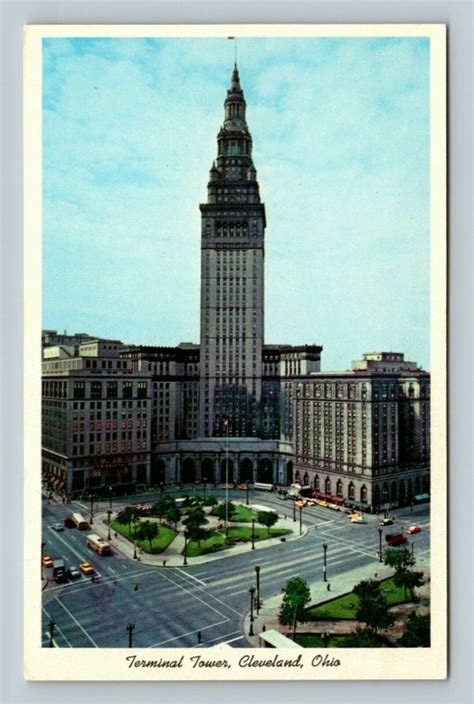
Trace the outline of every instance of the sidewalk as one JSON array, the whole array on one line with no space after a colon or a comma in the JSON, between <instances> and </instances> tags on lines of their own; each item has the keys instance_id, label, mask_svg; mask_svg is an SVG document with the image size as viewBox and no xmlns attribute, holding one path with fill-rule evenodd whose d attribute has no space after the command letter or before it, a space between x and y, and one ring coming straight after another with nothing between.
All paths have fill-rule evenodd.
<instances>
[{"instance_id":1,"label":"sidewalk","mask_svg":"<svg viewBox=\"0 0 474 704\"><path fill-rule=\"evenodd\" d=\"M137 560L144 564L159 567L175 567L184 565L184 557L183 553L185 541L183 532L179 532L167 549L161 553L154 555L146 553L137 548ZM281 544L283 537L287 543L302 538L308 533L308 528L303 525L303 531L299 536L299 524L290 518L283 518L282 516L275 527L291 530L290 534L265 540L255 541L255 551ZM251 541L245 543L237 544L228 549L195 557L187 557L187 565L191 566L229 558L239 554L252 552ZM131 542L111 529L111 538L110 543L113 549L129 558L134 560L134 547ZM91 531L108 540L107 513L95 515ZM232 522L230 525L235 527L244 526L249 527L249 523ZM251 504L250 508L262 508Z\"/></svg>"}]
</instances>

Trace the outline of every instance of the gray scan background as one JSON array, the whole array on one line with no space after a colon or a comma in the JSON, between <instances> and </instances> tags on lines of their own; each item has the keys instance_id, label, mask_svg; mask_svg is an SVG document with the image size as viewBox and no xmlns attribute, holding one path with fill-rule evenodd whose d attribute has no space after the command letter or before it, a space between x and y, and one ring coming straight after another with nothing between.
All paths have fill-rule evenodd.
<instances>
[{"instance_id":1,"label":"gray scan background","mask_svg":"<svg viewBox=\"0 0 474 704\"><path fill-rule=\"evenodd\" d=\"M2 218L2 301L2 389L3 466L1 500L2 543L2 652L1 701L6 704L37 702L62 703L113 701L118 704L135 702L186 703L229 702L298 702L387 704L399 702L466 704L473 701L472 659L472 321L472 51L473 3L464 0L390 2L383 0L318 2L242 0L217 0L178 2L115 2L111 0L56 2L3 0L2 7L2 145L3 149ZM449 275L450 281L449 304L449 505L450 509L449 548L450 637L449 678L445 681L302 682L215 682L159 683L106 682L96 683L27 682L23 680L22 527L23 408L22 213L22 25L26 24L71 24L222 23L264 23L426 23L435 22L448 24L449 76ZM4 543L7 534L16 536L14 542Z\"/></svg>"}]
</instances>

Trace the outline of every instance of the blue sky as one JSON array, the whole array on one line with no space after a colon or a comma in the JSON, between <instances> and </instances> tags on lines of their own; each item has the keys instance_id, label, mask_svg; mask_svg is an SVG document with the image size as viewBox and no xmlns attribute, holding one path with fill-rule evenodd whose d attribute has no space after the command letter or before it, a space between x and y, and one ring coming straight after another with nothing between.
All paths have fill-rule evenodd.
<instances>
[{"instance_id":1,"label":"blue sky","mask_svg":"<svg viewBox=\"0 0 474 704\"><path fill-rule=\"evenodd\" d=\"M421 38L365 39L353 38L239 39L238 63L254 145L253 155L267 216L265 267L265 338L267 343L322 343L324 370L345 369L366 350L400 351L429 369L429 40ZM170 344L199 340L200 202L205 202L209 168L216 153L216 136L223 119L223 104L233 64L233 43L225 39L79 39L43 39L43 327L115 338L134 344Z\"/></svg>"}]
</instances>

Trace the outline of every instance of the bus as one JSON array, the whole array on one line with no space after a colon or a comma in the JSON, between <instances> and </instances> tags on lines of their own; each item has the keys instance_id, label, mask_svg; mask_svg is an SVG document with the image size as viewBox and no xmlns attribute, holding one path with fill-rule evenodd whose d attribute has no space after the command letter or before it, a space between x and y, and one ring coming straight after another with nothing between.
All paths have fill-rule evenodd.
<instances>
[{"instance_id":1,"label":"bus","mask_svg":"<svg viewBox=\"0 0 474 704\"><path fill-rule=\"evenodd\" d=\"M79 513L73 513L71 517L76 527L80 530L85 530L89 529L89 525L85 518Z\"/></svg>"},{"instance_id":2,"label":"bus","mask_svg":"<svg viewBox=\"0 0 474 704\"><path fill-rule=\"evenodd\" d=\"M87 543L88 547L95 551L100 555L107 555L111 554L111 546L106 540L95 534L89 534L87 537Z\"/></svg>"},{"instance_id":3,"label":"bus","mask_svg":"<svg viewBox=\"0 0 474 704\"><path fill-rule=\"evenodd\" d=\"M255 482L252 487L256 490L267 491L271 492L274 491L274 485L272 484L259 482Z\"/></svg>"}]
</instances>

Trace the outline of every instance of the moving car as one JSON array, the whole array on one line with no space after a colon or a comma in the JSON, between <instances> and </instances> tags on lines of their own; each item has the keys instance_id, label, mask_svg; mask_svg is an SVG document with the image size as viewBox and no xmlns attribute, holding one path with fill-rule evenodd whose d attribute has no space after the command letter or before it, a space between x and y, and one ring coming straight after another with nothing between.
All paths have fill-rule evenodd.
<instances>
[{"instance_id":1,"label":"moving car","mask_svg":"<svg viewBox=\"0 0 474 704\"><path fill-rule=\"evenodd\" d=\"M393 523L393 519L389 518L383 518L379 521L379 525L381 526L392 525Z\"/></svg>"},{"instance_id":2,"label":"moving car","mask_svg":"<svg viewBox=\"0 0 474 704\"><path fill-rule=\"evenodd\" d=\"M59 532L64 530L64 526L61 523L57 522L52 525L53 530Z\"/></svg>"},{"instance_id":3,"label":"moving car","mask_svg":"<svg viewBox=\"0 0 474 704\"><path fill-rule=\"evenodd\" d=\"M92 565L88 562L82 562L79 567L81 571L85 574L90 575L95 574L95 571Z\"/></svg>"},{"instance_id":4,"label":"moving car","mask_svg":"<svg viewBox=\"0 0 474 704\"><path fill-rule=\"evenodd\" d=\"M53 559L49 556L45 555L42 559L42 562L45 567L49 568L53 566Z\"/></svg>"},{"instance_id":5,"label":"moving car","mask_svg":"<svg viewBox=\"0 0 474 704\"><path fill-rule=\"evenodd\" d=\"M406 529L406 533L411 534L415 534L421 532L421 527L419 526L410 526L410 527Z\"/></svg>"},{"instance_id":6,"label":"moving car","mask_svg":"<svg viewBox=\"0 0 474 704\"><path fill-rule=\"evenodd\" d=\"M69 579L77 579L81 576L79 571L76 567L72 566L67 569L67 570L66 574Z\"/></svg>"},{"instance_id":7,"label":"moving car","mask_svg":"<svg viewBox=\"0 0 474 704\"><path fill-rule=\"evenodd\" d=\"M388 534L384 537L389 546L394 547L407 543L407 539L404 535L400 533L401 534Z\"/></svg>"},{"instance_id":8,"label":"moving car","mask_svg":"<svg viewBox=\"0 0 474 704\"><path fill-rule=\"evenodd\" d=\"M361 517L361 516L359 513L351 511L348 515L349 519L352 520Z\"/></svg>"},{"instance_id":9,"label":"moving car","mask_svg":"<svg viewBox=\"0 0 474 704\"><path fill-rule=\"evenodd\" d=\"M359 516L352 518L351 519L351 523L356 524L367 524L367 519L364 517L360 515Z\"/></svg>"},{"instance_id":10,"label":"moving car","mask_svg":"<svg viewBox=\"0 0 474 704\"><path fill-rule=\"evenodd\" d=\"M306 502L304 499L300 499L295 501L295 505L302 508L306 506Z\"/></svg>"}]
</instances>

